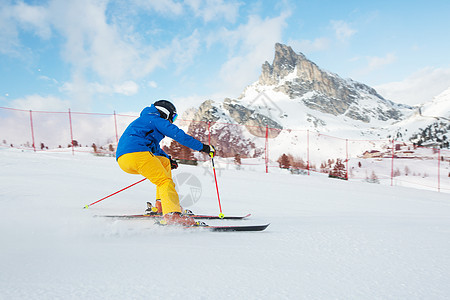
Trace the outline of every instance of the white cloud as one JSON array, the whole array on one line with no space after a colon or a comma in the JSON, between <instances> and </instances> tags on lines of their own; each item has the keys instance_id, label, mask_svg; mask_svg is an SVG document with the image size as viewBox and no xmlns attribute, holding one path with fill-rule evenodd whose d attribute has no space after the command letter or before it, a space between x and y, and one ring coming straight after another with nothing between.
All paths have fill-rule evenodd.
<instances>
[{"instance_id":1,"label":"white cloud","mask_svg":"<svg viewBox=\"0 0 450 300\"><path fill-rule=\"evenodd\" d=\"M18 2L17 5L5 4L0 5L0 53L16 56L21 56L21 46L19 35L19 30L25 30L34 33L42 38L47 39L51 36L51 29L47 18L46 9L42 7L29 5L22 2Z\"/></svg>"},{"instance_id":2,"label":"white cloud","mask_svg":"<svg viewBox=\"0 0 450 300\"><path fill-rule=\"evenodd\" d=\"M137 85L122 85L126 81L133 82L148 75L158 67L163 67L170 62L175 63L178 73L194 62L201 46L202 35L196 30L189 36L177 36L168 43L158 44L157 48L150 45L148 39L143 38L142 31L134 28L133 20L121 23L124 19L120 16L108 18L108 10L111 4L106 1L81 0L77 1L53 0L39 6L32 6L19 1L0 8L0 27L6 29L6 33L0 30L0 53L14 54L22 52L19 32L24 29L34 33L42 39L58 36L62 37L61 58L70 65L71 81L64 84L62 90L70 93L73 98L88 104L94 93L120 93L133 96L138 90ZM180 15L191 10L195 11L195 16L202 19L206 22L218 19L234 22L238 16L239 2L228 2L221 0L191 1L183 2L169 0L153 1L140 0L127 5L136 13L142 13L137 10L151 11L163 14ZM114 9L120 9L121 5L115 5ZM46 76L40 79L47 80ZM127 12L123 16L131 14Z\"/></svg>"},{"instance_id":3,"label":"white cloud","mask_svg":"<svg viewBox=\"0 0 450 300\"><path fill-rule=\"evenodd\" d=\"M0 52L2 54L12 54L16 52L17 45L19 44L18 33L15 23L12 19L12 11L10 6L6 5L1 5L0 8L0 45L1 43Z\"/></svg>"},{"instance_id":4,"label":"white cloud","mask_svg":"<svg viewBox=\"0 0 450 300\"><path fill-rule=\"evenodd\" d=\"M330 45L330 40L327 38L322 38L324 37L320 38L317 38L311 41L312 40L299 40L301 41L292 40L288 41L288 45L300 52L305 53L310 53L318 51L321 51L329 49Z\"/></svg>"},{"instance_id":5,"label":"white cloud","mask_svg":"<svg viewBox=\"0 0 450 300\"><path fill-rule=\"evenodd\" d=\"M13 100L12 99L10 106L19 109L41 111L67 111L70 106L69 101L60 99L60 98L52 96L46 96L46 97L38 95L29 95L25 97Z\"/></svg>"},{"instance_id":6,"label":"white cloud","mask_svg":"<svg viewBox=\"0 0 450 300\"><path fill-rule=\"evenodd\" d=\"M360 65L365 65L354 72L353 77L355 78L366 75L374 71L382 69L382 68L395 62L397 59L396 55L392 53L389 53L382 57L371 56L361 57L357 56L348 60L351 62L358 62L362 61Z\"/></svg>"},{"instance_id":7,"label":"white cloud","mask_svg":"<svg viewBox=\"0 0 450 300\"><path fill-rule=\"evenodd\" d=\"M153 88L157 88L158 86L158 84L154 81L149 81L148 84L149 87Z\"/></svg>"},{"instance_id":8,"label":"white cloud","mask_svg":"<svg viewBox=\"0 0 450 300\"><path fill-rule=\"evenodd\" d=\"M368 63L368 71L372 71L378 69L379 69L387 65L391 64L396 61L397 58L396 58L395 54L391 53L389 53L384 56L385 57L367 57Z\"/></svg>"},{"instance_id":9,"label":"white cloud","mask_svg":"<svg viewBox=\"0 0 450 300\"><path fill-rule=\"evenodd\" d=\"M249 17L248 22L239 26L234 30L229 30L225 29L209 37L209 42L214 43L219 42L228 47L229 54L229 58L222 66L219 75L220 89L224 91L229 91L229 94L234 94L242 92L243 88L248 84L255 80L260 72L262 63L273 58L274 48L275 43L282 41L282 31L286 24L286 20L290 13L283 13L278 17L262 19L258 16L253 15Z\"/></svg>"},{"instance_id":10,"label":"white cloud","mask_svg":"<svg viewBox=\"0 0 450 300\"><path fill-rule=\"evenodd\" d=\"M198 54L201 42L200 41L201 37L197 30L193 30L195 31L189 36L181 39L177 38L173 38L170 48L172 53L171 58L176 65L177 70L175 71L179 72L194 62L194 57Z\"/></svg>"},{"instance_id":11,"label":"white cloud","mask_svg":"<svg viewBox=\"0 0 450 300\"><path fill-rule=\"evenodd\" d=\"M181 117L184 117L183 114L187 109L194 108L198 108L206 99L215 101L220 103L224 99L230 96L230 94L226 92L225 93L217 92L219 93L214 93L206 95L199 95L197 94L185 96L179 96L171 98L171 100L176 106L178 112Z\"/></svg>"},{"instance_id":12,"label":"white cloud","mask_svg":"<svg viewBox=\"0 0 450 300\"><path fill-rule=\"evenodd\" d=\"M129 80L121 83L111 85L103 84L96 82L92 82L88 83L84 82L80 79L81 80L74 80L74 82L68 82L63 85L61 89L62 91L70 93L78 94L80 90L83 90L83 95L88 96L94 94L120 94L130 96L138 93L139 89L138 84L133 81Z\"/></svg>"},{"instance_id":13,"label":"white cloud","mask_svg":"<svg viewBox=\"0 0 450 300\"><path fill-rule=\"evenodd\" d=\"M194 95L190 95L188 96L171 98L172 103L173 102L177 109L177 111L180 117L180 120L184 117L183 114L187 109L194 107L199 107L201 103L205 102L205 96Z\"/></svg>"},{"instance_id":14,"label":"white cloud","mask_svg":"<svg viewBox=\"0 0 450 300\"><path fill-rule=\"evenodd\" d=\"M130 96L138 93L139 89L139 86L133 81L126 81L121 84L115 85L114 88L114 92L120 94L127 95L125 96Z\"/></svg>"},{"instance_id":15,"label":"white cloud","mask_svg":"<svg viewBox=\"0 0 450 300\"><path fill-rule=\"evenodd\" d=\"M61 90L70 93L71 97L86 106L92 100L95 93L117 93L129 96L138 93L138 86L134 81L151 73L156 67L161 66L171 57L172 50L169 43L165 48L158 49L142 43L146 41L139 37L139 32L129 28L130 24L123 25L126 29L108 21L106 16L107 2L84 0L75 1L53 0L47 8L48 23L57 33L63 37L63 44L61 48L61 56L71 67L71 82L65 83ZM166 4L170 6L169 0Z\"/></svg>"},{"instance_id":16,"label":"white cloud","mask_svg":"<svg viewBox=\"0 0 450 300\"><path fill-rule=\"evenodd\" d=\"M54 84L58 84L58 81L56 79L52 78L49 77L44 75L40 75L39 77L38 75L38 79L49 82Z\"/></svg>"},{"instance_id":17,"label":"white cloud","mask_svg":"<svg viewBox=\"0 0 450 300\"><path fill-rule=\"evenodd\" d=\"M213 0L186 0L185 2L194 12L195 16L200 17L206 22L208 22L219 19L225 19L226 21L234 23L238 15L241 3L233 1Z\"/></svg>"},{"instance_id":18,"label":"white cloud","mask_svg":"<svg viewBox=\"0 0 450 300\"><path fill-rule=\"evenodd\" d=\"M135 0L133 4L141 8L143 8L149 10L153 10L159 13L168 14L179 15L183 13L183 7L182 3L177 2L170 0L159 0L155 1L141 0Z\"/></svg>"},{"instance_id":19,"label":"white cloud","mask_svg":"<svg viewBox=\"0 0 450 300\"><path fill-rule=\"evenodd\" d=\"M401 81L387 83L379 85L375 87L378 92L386 98L396 102L412 105L420 104L431 100L443 91L450 87L450 69L434 68L428 67L417 71Z\"/></svg>"},{"instance_id":20,"label":"white cloud","mask_svg":"<svg viewBox=\"0 0 450 300\"><path fill-rule=\"evenodd\" d=\"M66 39L63 50L63 58L71 64L76 71L82 74L93 70L103 81L114 82L121 81L128 78L135 78L145 75L159 65L159 61L150 58L155 51L154 50L139 44L135 44L129 39L128 41L126 36L122 36L115 25L107 23L105 14L106 6L106 2L95 2L84 0L70 2L55 0L49 8L53 17L52 21L57 29Z\"/></svg>"},{"instance_id":21,"label":"white cloud","mask_svg":"<svg viewBox=\"0 0 450 300\"><path fill-rule=\"evenodd\" d=\"M348 41L357 31L358 30L353 29L348 23L342 20L331 20L330 22L335 33L336 37L339 41L344 42Z\"/></svg>"},{"instance_id":22,"label":"white cloud","mask_svg":"<svg viewBox=\"0 0 450 300\"><path fill-rule=\"evenodd\" d=\"M18 2L18 4L13 7L13 12L14 16L18 21L21 26L25 29L33 31L40 37L44 39L47 39L51 37L51 30L50 25L48 21L48 11L45 7L37 6L33 6L26 4L22 2Z\"/></svg>"}]
</instances>

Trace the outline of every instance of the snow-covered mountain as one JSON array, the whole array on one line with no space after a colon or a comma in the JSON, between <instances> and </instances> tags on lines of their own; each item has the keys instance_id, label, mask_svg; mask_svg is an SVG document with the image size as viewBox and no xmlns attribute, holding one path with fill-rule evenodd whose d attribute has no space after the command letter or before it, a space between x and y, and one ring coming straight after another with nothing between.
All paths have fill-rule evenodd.
<instances>
[{"instance_id":1,"label":"snow-covered mountain","mask_svg":"<svg viewBox=\"0 0 450 300\"><path fill-rule=\"evenodd\" d=\"M430 102L422 105L421 110L421 114L425 117L433 117L437 119L443 119L449 121L450 119L450 87L437 96Z\"/></svg>"},{"instance_id":2,"label":"snow-covered mountain","mask_svg":"<svg viewBox=\"0 0 450 300\"><path fill-rule=\"evenodd\" d=\"M414 114L403 120L395 125L398 137L400 138L404 135L409 140L419 145L440 146L444 148L449 148L450 133L450 88L448 88L429 102L419 106Z\"/></svg>"},{"instance_id":3,"label":"snow-covered mountain","mask_svg":"<svg viewBox=\"0 0 450 300\"><path fill-rule=\"evenodd\" d=\"M242 97L247 97L255 91L271 90L285 94L292 100L298 102L311 109L335 116L344 116L350 119L367 123L377 120L390 122L401 119L405 113L407 114L410 107L399 105L385 99L372 88L364 84L348 79L343 79L336 74L322 70L315 64L300 53L296 54L288 45L275 44L275 56L272 66L266 61L262 68L262 73L258 81L247 88Z\"/></svg>"},{"instance_id":4,"label":"snow-covered mountain","mask_svg":"<svg viewBox=\"0 0 450 300\"><path fill-rule=\"evenodd\" d=\"M304 141L295 142L298 136L281 129L308 130L346 139L371 139L375 140L393 138L400 140L409 141L411 137L416 137L422 130L437 120L426 116L445 112L441 119L448 124L450 101L450 89L423 107L413 107L393 102L382 97L375 89L351 79L344 79L336 74L323 70L300 53L296 53L288 46L276 43L273 63L265 62L262 66L262 71L258 80L247 87L237 99L226 99L222 102L206 101L197 109L190 109L182 118L196 121L189 125L188 132L201 137L205 130L205 122L212 122L213 143L225 150L223 156L232 156L239 154L246 156L259 156L263 141L256 139L265 137L265 127L273 128L268 132L270 138L277 138L275 145L275 152L271 152L272 159L282 153L284 148L294 146ZM230 127L229 123L243 125Z\"/></svg>"},{"instance_id":5,"label":"snow-covered mountain","mask_svg":"<svg viewBox=\"0 0 450 300\"><path fill-rule=\"evenodd\" d=\"M342 135L342 129L355 132L357 136L364 135L376 128L385 127L401 120L413 113L414 109L408 106L395 103L385 99L372 88L364 84L348 79L344 79L333 73L324 71L300 53L296 54L291 47L280 44L275 44L275 57L272 64L264 62L259 80L247 87L238 99L225 99L223 103L212 103L210 100L206 106L214 106L214 113L203 106L196 114L196 120L218 122L219 120L251 126L267 126L277 128L304 129L308 128Z\"/></svg>"},{"instance_id":6,"label":"snow-covered mountain","mask_svg":"<svg viewBox=\"0 0 450 300\"><path fill-rule=\"evenodd\" d=\"M375 89L351 79L343 79L339 75L323 70L301 53L295 53L291 47L277 43L275 47L275 56L272 64L265 62L262 66L262 71L258 80L247 87L237 99L226 99L222 102L205 101L199 109L190 110L183 118L197 121L240 124L245 126L247 130L236 127L214 141L218 144L228 144L229 156L238 153L249 155L255 149L255 145L247 146L250 141L254 142L254 137L263 137L265 133L262 127L276 128L268 132L271 138L277 137L280 131L275 129L310 130L343 138L356 139L381 139L394 138L405 141L419 142L427 127L448 128L450 116L450 88L431 101L417 108L393 102L382 97ZM439 143L447 138L447 131L439 129L436 137L426 139ZM194 123L188 130L194 134L199 130L199 123ZM216 124L214 130L227 130L223 125Z\"/></svg>"}]
</instances>

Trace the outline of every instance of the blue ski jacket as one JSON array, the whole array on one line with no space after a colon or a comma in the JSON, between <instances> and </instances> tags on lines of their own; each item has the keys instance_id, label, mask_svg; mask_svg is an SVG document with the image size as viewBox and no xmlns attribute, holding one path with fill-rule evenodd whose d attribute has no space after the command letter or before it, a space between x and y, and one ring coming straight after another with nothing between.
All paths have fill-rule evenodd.
<instances>
[{"instance_id":1,"label":"blue ski jacket","mask_svg":"<svg viewBox=\"0 0 450 300\"><path fill-rule=\"evenodd\" d=\"M197 151L201 150L204 146L201 142L187 134L182 130L167 120L160 117L160 114L153 104L151 106L143 109L139 117L130 124L120 138L116 152L116 160L121 156L127 153L150 151L155 155L169 157L160 147L159 143L166 135L183 145Z\"/></svg>"}]
</instances>

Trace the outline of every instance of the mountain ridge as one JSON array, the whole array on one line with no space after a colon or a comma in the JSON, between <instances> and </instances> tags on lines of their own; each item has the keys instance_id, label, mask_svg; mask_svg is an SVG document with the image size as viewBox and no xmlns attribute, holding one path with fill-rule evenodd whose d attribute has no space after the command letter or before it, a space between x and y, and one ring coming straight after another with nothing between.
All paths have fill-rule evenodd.
<instances>
[{"instance_id":1,"label":"mountain ridge","mask_svg":"<svg viewBox=\"0 0 450 300\"><path fill-rule=\"evenodd\" d=\"M360 138L369 139L394 138L408 139L415 133L407 130L409 125L404 120L413 120L417 115L418 108L394 102L383 97L373 88L367 85L351 79L344 79L334 73L323 70L303 54L294 52L291 47L276 43L273 63L264 62L258 80L246 87L240 96L235 99L226 98L222 102L206 101L197 109L192 110L190 116L194 121L214 122L243 125L247 130L230 131L231 138L214 141L230 148L231 140L236 141L240 138L244 140L252 140L252 137L264 137L265 132L261 129L266 127L277 129L269 132L271 138L276 138L281 129L305 129L325 133L344 138L356 139ZM195 134L198 129L189 127L187 132ZM238 153L240 149L236 149L231 153ZM214 130L220 130L219 125Z\"/></svg>"}]
</instances>

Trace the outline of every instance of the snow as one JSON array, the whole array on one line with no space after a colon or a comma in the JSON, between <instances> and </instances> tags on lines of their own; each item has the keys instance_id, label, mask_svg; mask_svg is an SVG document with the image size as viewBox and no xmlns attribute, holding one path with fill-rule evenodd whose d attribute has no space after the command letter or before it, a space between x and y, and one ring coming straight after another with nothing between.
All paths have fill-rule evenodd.
<instances>
[{"instance_id":1,"label":"snow","mask_svg":"<svg viewBox=\"0 0 450 300\"><path fill-rule=\"evenodd\" d=\"M444 91L440 94L436 96L433 100L424 104L423 107L422 114L426 116L433 117L439 117L450 118L450 87Z\"/></svg>"},{"instance_id":2,"label":"snow","mask_svg":"<svg viewBox=\"0 0 450 300\"><path fill-rule=\"evenodd\" d=\"M233 224L251 224L272 223L265 232L217 233L159 227L146 220L113 220L93 216L103 214L142 213L146 201L154 200L155 187L146 181L86 209L81 208L142 178L122 172L112 157L96 157L89 154L20 151L16 149L0 149L0 232L2 241L0 260L0 299L177 299L404 299L448 299L450 270L450 204L448 194L408 188L329 179L321 175L306 176L227 169L218 169L218 180L223 210L226 215L252 213L252 218L244 221L227 221ZM181 166L174 174L186 172L196 176L202 184L201 198L191 209L199 213L218 213L217 197L210 167L206 166Z\"/></svg>"},{"instance_id":3,"label":"snow","mask_svg":"<svg viewBox=\"0 0 450 300\"><path fill-rule=\"evenodd\" d=\"M431 101L427 102L419 107L417 108L417 112L409 117L397 123L393 126L396 131L401 131L406 129L406 136L409 137L415 133L419 132L427 126L436 122L440 122L447 123L450 118L450 87L438 95Z\"/></svg>"}]
</instances>

